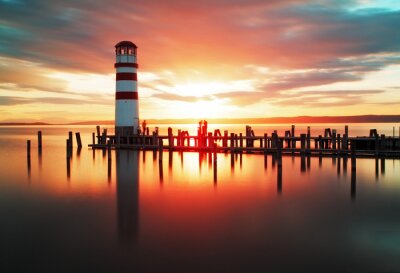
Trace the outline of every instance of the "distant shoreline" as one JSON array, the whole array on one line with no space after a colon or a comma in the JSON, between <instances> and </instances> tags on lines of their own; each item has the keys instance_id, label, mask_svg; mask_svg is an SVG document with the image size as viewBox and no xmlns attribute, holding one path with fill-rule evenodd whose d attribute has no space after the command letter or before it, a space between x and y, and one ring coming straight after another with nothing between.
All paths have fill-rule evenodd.
<instances>
[{"instance_id":1,"label":"distant shoreline","mask_svg":"<svg viewBox=\"0 0 400 273\"><path fill-rule=\"evenodd\" d=\"M308 116L286 117L256 118L229 119L225 118L211 119L207 119L209 124L276 124L321 123L400 123L400 115L361 115L359 116ZM104 120L102 121L89 121L65 123L25 122L0 122L0 126L54 126L77 125L114 125L114 121L110 120ZM147 124L190 124L197 123L199 119L190 118L186 119L146 119Z\"/></svg>"}]
</instances>

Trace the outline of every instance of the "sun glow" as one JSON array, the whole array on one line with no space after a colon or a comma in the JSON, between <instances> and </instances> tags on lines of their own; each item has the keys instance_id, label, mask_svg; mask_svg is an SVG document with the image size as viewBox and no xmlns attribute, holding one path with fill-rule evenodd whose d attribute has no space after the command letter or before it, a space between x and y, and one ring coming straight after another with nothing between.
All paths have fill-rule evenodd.
<instances>
[{"instance_id":1,"label":"sun glow","mask_svg":"<svg viewBox=\"0 0 400 273\"><path fill-rule=\"evenodd\" d=\"M241 80L239 81L217 82L197 82L179 83L174 86L171 91L176 94L183 96L193 96L199 98L209 96L216 94L226 93L240 91L244 91L249 92L254 91L253 82L250 80Z\"/></svg>"}]
</instances>

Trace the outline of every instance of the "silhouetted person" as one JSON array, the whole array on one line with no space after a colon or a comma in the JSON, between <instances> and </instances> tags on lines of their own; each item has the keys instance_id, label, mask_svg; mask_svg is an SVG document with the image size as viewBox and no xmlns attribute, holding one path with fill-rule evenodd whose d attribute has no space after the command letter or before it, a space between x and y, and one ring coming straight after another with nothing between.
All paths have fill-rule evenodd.
<instances>
[{"instance_id":1,"label":"silhouetted person","mask_svg":"<svg viewBox=\"0 0 400 273\"><path fill-rule=\"evenodd\" d=\"M145 119L142 123L142 126L143 134L145 134L147 126L146 120Z\"/></svg>"}]
</instances>

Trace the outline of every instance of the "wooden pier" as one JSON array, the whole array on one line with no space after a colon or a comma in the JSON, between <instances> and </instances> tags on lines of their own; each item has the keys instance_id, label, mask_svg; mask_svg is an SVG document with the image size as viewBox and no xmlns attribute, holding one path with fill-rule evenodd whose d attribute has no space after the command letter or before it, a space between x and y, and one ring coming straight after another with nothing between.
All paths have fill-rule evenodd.
<instances>
[{"instance_id":1,"label":"wooden pier","mask_svg":"<svg viewBox=\"0 0 400 273\"><path fill-rule=\"evenodd\" d=\"M387 137L383 134L379 135L376 129L370 129L370 136L365 136L349 137L348 130L348 126L345 126L344 135L337 134L336 130L328 128L324 129L324 135L312 136L310 127L307 128L307 134L296 135L294 125L282 135L278 135L276 129L270 136L266 133L260 136L256 136L250 125L245 127L245 134L240 133L238 134L225 131L222 133L218 128L212 132L208 132L207 127L207 123L198 126L197 135L189 135L188 131L178 130L174 136L172 128L168 128L168 135L159 135L157 126L151 134L147 128L135 135L128 136L108 135L106 128L100 134L100 127L96 126L96 136L93 132L92 139L93 143L88 145L93 149L119 149L158 150L161 154L163 150L176 151L222 153L247 153L280 154L330 156L340 155L358 157L381 157L400 158L400 138L392 136Z\"/></svg>"}]
</instances>

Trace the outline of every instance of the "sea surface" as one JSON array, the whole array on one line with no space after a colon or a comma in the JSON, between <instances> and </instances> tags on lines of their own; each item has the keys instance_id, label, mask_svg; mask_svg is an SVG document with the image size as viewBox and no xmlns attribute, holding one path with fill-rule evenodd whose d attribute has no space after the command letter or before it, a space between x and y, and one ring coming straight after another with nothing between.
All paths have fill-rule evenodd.
<instances>
[{"instance_id":1,"label":"sea surface","mask_svg":"<svg viewBox=\"0 0 400 273\"><path fill-rule=\"evenodd\" d=\"M356 171L352 172L351 159L326 157L302 157L283 155L281 173L273 155L246 154L238 155L218 154L216 165L208 154L164 152L161 164L157 153L125 150L112 151L110 161L106 152L88 149L95 126L34 126L28 127L10 126L0 128L0 272L400 272L400 159L357 159ZM399 124L349 124L350 135L368 135L371 128L390 136L399 134ZM72 159L67 161L65 148L68 131L81 132L84 147L78 151L75 141ZM281 134L290 129L290 124L264 125L252 126L256 134L272 133L276 129ZM345 124L312 124L311 129L312 135L323 134L324 128L332 128L343 134ZM231 132L245 132L245 124L229 125L209 125L210 130L217 128ZM161 133L166 133L167 127L181 128L193 134L198 129L195 125L159 125ZM43 151L38 153L36 132L43 131ZM29 138L32 142L31 158L27 159L26 142ZM296 125L296 135L305 132L307 125ZM106 126L112 134L111 126Z\"/></svg>"}]
</instances>

